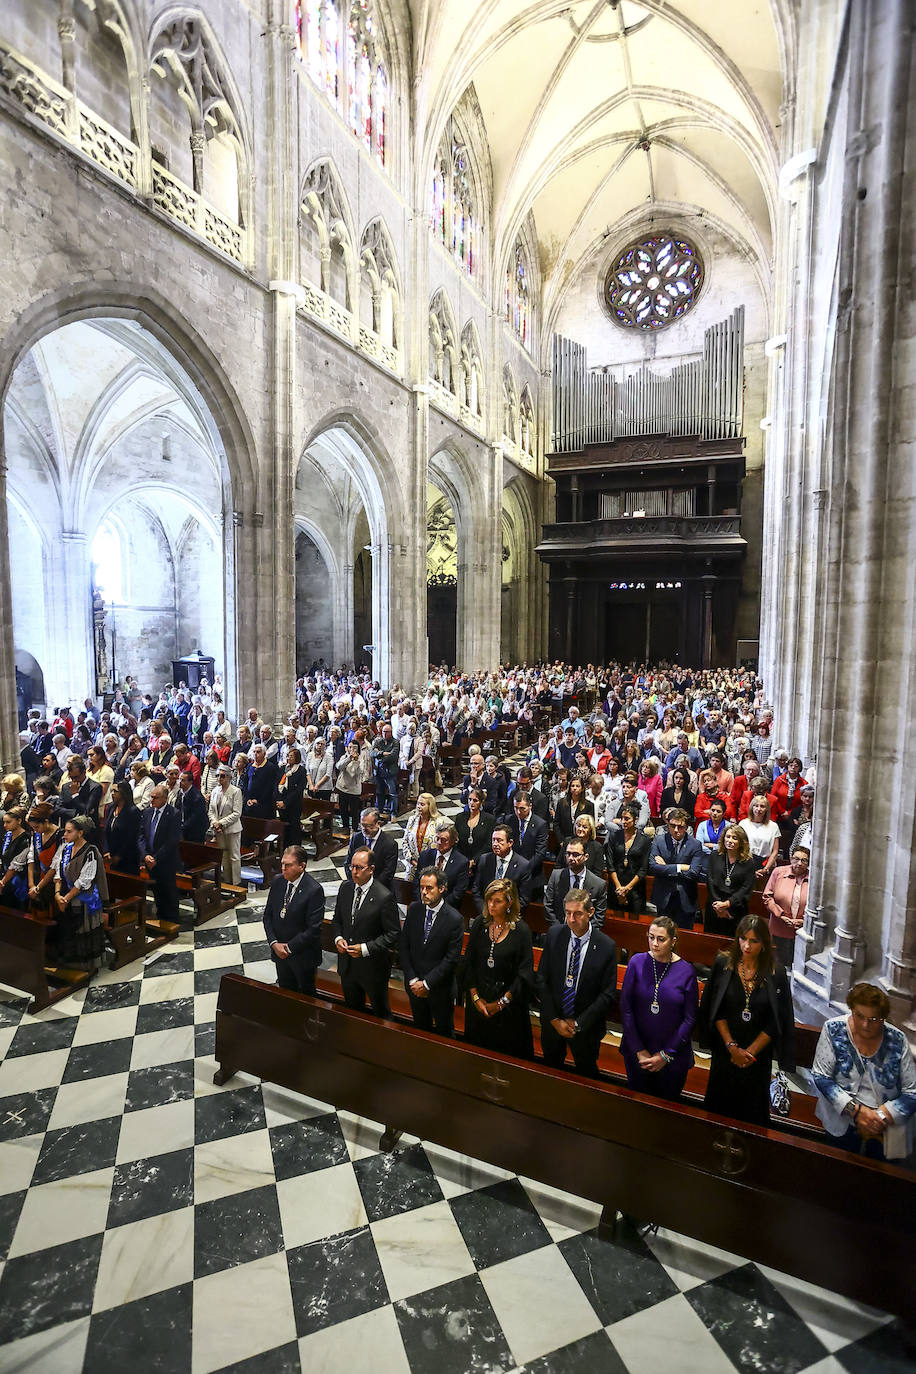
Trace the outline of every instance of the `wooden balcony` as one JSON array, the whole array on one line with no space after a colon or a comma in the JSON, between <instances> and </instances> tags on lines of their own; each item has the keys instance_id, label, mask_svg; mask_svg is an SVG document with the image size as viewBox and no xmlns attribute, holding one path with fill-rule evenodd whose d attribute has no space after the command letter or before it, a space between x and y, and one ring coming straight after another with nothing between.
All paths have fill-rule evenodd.
<instances>
[{"instance_id":1,"label":"wooden balcony","mask_svg":"<svg viewBox=\"0 0 916 1374\"><path fill-rule=\"evenodd\" d=\"M741 517L734 515L684 517L680 516L625 517L543 525L541 540L537 547L538 554L547 561L587 555L675 552L681 554L743 554L747 544L741 534Z\"/></svg>"}]
</instances>

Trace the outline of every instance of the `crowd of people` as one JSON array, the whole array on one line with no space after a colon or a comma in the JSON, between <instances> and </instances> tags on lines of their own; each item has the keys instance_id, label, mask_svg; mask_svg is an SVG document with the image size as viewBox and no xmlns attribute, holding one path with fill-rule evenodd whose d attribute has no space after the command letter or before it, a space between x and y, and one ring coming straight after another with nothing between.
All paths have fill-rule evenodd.
<instances>
[{"instance_id":1,"label":"crowd of people","mask_svg":"<svg viewBox=\"0 0 916 1374\"><path fill-rule=\"evenodd\" d=\"M618 1012L628 1081L643 1092L679 1098L694 1060L693 1038L711 1052L706 1105L731 1117L767 1124L773 1063L794 1068L794 1018L789 973L806 907L817 769L774 742L773 715L752 672L551 665L465 675L433 672L421 693L382 689L365 674L321 672L298 679L295 708L278 731L252 707L236 729L225 714L220 683L164 688L155 701L130 679L107 708L34 714L21 738L23 774L3 778L0 903L42 907L55 915L61 957L96 966L104 946L105 867L150 873L160 914L176 918L180 840L209 840L222 848L227 881L239 883L241 822L247 816L283 823L282 873L268 894L265 927L280 986L314 993L325 894L306 870L301 811L306 797L336 805L349 843L346 880L338 891L331 929L346 1004L388 1016L388 983L397 950L415 1024L450 1036L456 995L464 1001L464 1036L468 1042L529 1058L533 1051L531 1009L539 1005L541 1054L547 1063L594 1075L608 1017ZM842 1033L827 1022L814 1078L830 1113L824 1125L848 1148L880 1152L883 1134L916 1112L912 1059L882 1015L859 1025L863 985ZM601 927L607 910L649 914L646 949L631 956L617 1003L617 948ZM696 923L732 942L708 971L701 999L696 969L677 955L678 934ZM466 759L458 818L439 815L440 762L448 745ZM850 1066L881 1022L880 1054L897 1070L868 1077L864 1095L849 1092ZM536 963L525 910L542 900L548 928ZM405 791L413 805L399 846L384 829ZM403 926L392 889L398 868L415 886ZM497 747L507 728L530 745L513 767ZM477 911L463 955L461 903L468 892ZM748 912L752 896L762 879L765 916ZM552 848L557 860L547 880L543 869Z\"/></svg>"}]
</instances>

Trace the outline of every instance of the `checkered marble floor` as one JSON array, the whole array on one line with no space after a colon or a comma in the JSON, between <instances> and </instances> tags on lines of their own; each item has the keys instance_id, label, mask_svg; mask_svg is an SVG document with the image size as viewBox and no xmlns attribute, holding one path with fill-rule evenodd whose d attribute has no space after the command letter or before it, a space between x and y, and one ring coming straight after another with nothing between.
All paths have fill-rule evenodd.
<instances>
[{"instance_id":1,"label":"checkered marble floor","mask_svg":"<svg viewBox=\"0 0 916 1374\"><path fill-rule=\"evenodd\" d=\"M242 1373L461 1374L524 1370L531 1374L669 1374L784 1371L788 1374L896 1374L916 1370L916 1343L897 1321L751 1263L665 1231L646 1241L622 1220L613 1239L598 1238L598 1208L575 1197L574 1161L568 1195L407 1136L393 1155L377 1151L381 1126L241 1075L221 1090L212 1084L215 1004L221 973L231 969L274 981L260 918L260 893L236 911L183 935L146 965L102 974L86 989L35 1017L25 1014L25 1000L0 989L0 1370L36 1374ZM333 858L311 868L334 900L341 864Z\"/></svg>"}]
</instances>

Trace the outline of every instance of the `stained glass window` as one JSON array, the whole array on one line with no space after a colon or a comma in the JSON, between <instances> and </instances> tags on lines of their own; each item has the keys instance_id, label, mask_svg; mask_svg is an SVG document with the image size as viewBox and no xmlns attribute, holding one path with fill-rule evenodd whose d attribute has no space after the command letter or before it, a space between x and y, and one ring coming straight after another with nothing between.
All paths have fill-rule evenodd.
<instances>
[{"instance_id":1,"label":"stained glass window","mask_svg":"<svg viewBox=\"0 0 916 1374\"><path fill-rule=\"evenodd\" d=\"M376 39L371 0L297 0L295 11L299 54L312 80L346 121L354 134L382 165L386 163L388 84L385 64Z\"/></svg>"},{"instance_id":2,"label":"stained glass window","mask_svg":"<svg viewBox=\"0 0 916 1374\"><path fill-rule=\"evenodd\" d=\"M450 124L442 140L433 170L430 203L430 226L434 234L454 256L469 275L473 275L476 266L477 222L474 180L468 151Z\"/></svg>"},{"instance_id":3,"label":"stained glass window","mask_svg":"<svg viewBox=\"0 0 916 1374\"><path fill-rule=\"evenodd\" d=\"M703 264L696 247L685 238L666 232L632 242L622 252L606 278L605 298L614 319L624 327L659 329L685 314L696 303L703 281Z\"/></svg>"}]
</instances>

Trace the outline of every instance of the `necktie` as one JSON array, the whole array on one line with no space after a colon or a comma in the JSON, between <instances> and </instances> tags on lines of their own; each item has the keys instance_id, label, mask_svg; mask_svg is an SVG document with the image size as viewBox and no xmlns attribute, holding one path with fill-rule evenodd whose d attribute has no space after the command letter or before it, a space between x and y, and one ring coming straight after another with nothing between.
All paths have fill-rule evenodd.
<instances>
[{"instance_id":1,"label":"necktie","mask_svg":"<svg viewBox=\"0 0 916 1374\"><path fill-rule=\"evenodd\" d=\"M288 905L292 898L293 892L293 884L288 882L287 887L286 895L284 901L284 906Z\"/></svg>"},{"instance_id":2,"label":"necktie","mask_svg":"<svg viewBox=\"0 0 916 1374\"><path fill-rule=\"evenodd\" d=\"M161 808L155 810L153 815L150 836L151 844L155 839L155 837L157 828L161 814Z\"/></svg>"},{"instance_id":3,"label":"necktie","mask_svg":"<svg viewBox=\"0 0 916 1374\"><path fill-rule=\"evenodd\" d=\"M568 1018L573 1015L576 993L576 987L579 969L580 959L581 938L572 937L572 953L565 983L562 1004L563 1016Z\"/></svg>"},{"instance_id":4,"label":"necktie","mask_svg":"<svg viewBox=\"0 0 916 1374\"><path fill-rule=\"evenodd\" d=\"M427 907L426 910L423 939L425 943L428 939L433 924L434 916L433 910Z\"/></svg>"},{"instance_id":5,"label":"necktie","mask_svg":"<svg viewBox=\"0 0 916 1374\"><path fill-rule=\"evenodd\" d=\"M497 867L495 877L498 880L504 878L506 864L505 860L500 859L497 864Z\"/></svg>"},{"instance_id":6,"label":"necktie","mask_svg":"<svg viewBox=\"0 0 916 1374\"><path fill-rule=\"evenodd\" d=\"M520 827L520 833L519 835L520 843L523 841L526 827L526 823L522 823Z\"/></svg>"},{"instance_id":7,"label":"necktie","mask_svg":"<svg viewBox=\"0 0 916 1374\"><path fill-rule=\"evenodd\" d=\"M437 858L436 865L437 870L441 872L443 870L445 862L444 856L440 853Z\"/></svg>"},{"instance_id":8,"label":"necktie","mask_svg":"<svg viewBox=\"0 0 916 1374\"><path fill-rule=\"evenodd\" d=\"M364 891L363 887L357 885L355 889L351 914L352 921L354 921L359 911Z\"/></svg>"},{"instance_id":9,"label":"necktie","mask_svg":"<svg viewBox=\"0 0 916 1374\"><path fill-rule=\"evenodd\" d=\"M570 890L577 890L580 886L580 879L578 875L574 874L573 873L570 888Z\"/></svg>"}]
</instances>

